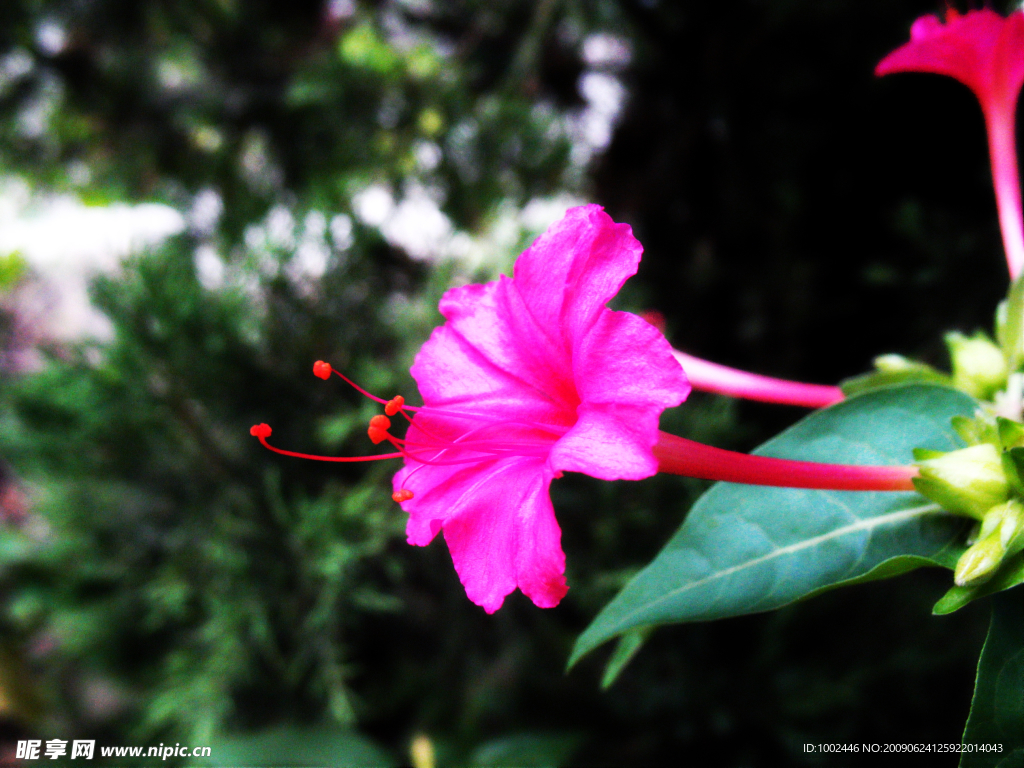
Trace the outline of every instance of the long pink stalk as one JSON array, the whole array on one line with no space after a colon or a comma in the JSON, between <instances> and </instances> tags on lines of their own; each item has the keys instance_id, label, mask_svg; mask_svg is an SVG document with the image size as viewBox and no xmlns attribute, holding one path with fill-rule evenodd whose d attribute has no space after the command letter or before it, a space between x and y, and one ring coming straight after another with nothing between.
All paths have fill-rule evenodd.
<instances>
[{"instance_id":1,"label":"long pink stalk","mask_svg":"<svg viewBox=\"0 0 1024 768\"><path fill-rule=\"evenodd\" d=\"M814 408L826 407L845 399L840 387L796 382L750 373L707 361L673 349L674 355L683 368L692 386L698 390L764 402L793 405Z\"/></svg>"},{"instance_id":2,"label":"long pink stalk","mask_svg":"<svg viewBox=\"0 0 1024 768\"><path fill-rule=\"evenodd\" d=\"M1014 131L1016 106L1024 78L1024 13L1017 9L1005 17L988 8L959 13L948 4L944 22L931 14L918 18L911 27L910 41L887 55L876 67L875 74L881 76L897 72L927 72L953 77L971 89L980 103L985 119L992 172L1000 223L1010 275L1015 279L1024 270L1024 230L1021 217L1021 196L1017 166Z\"/></svg>"},{"instance_id":3,"label":"long pink stalk","mask_svg":"<svg viewBox=\"0 0 1024 768\"><path fill-rule=\"evenodd\" d=\"M1017 279L1024 267L1024 236L1020 184L1016 152L1013 114L1006 114L993 109L984 109L991 167L1002 236L1011 279Z\"/></svg>"},{"instance_id":4,"label":"long pink stalk","mask_svg":"<svg viewBox=\"0 0 1024 768\"><path fill-rule=\"evenodd\" d=\"M755 485L853 491L896 491L913 490L911 479L917 475L918 469L912 466L859 466L828 464L756 456L720 449L663 432L653 450L661 472L705 479Z\"/></svg>"}]
</instances>

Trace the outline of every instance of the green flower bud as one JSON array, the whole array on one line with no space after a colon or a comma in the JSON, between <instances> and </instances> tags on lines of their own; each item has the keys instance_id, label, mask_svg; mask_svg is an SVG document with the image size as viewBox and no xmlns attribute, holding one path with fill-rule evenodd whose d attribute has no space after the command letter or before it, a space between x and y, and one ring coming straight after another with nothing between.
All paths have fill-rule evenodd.
<instances>
[{"instance_id":1,"label":"green flower bud","mask_svg":"<svg viewBox=\"0 0 1024 768\"><path fill-rule=\"evenodd\" d=\"M1001 448L1002 446L999 435L997 420L981 408L971 417L954 416L951 422L954 430L969 445L975 445L987 442Z\"/></svg>"},{"instance_id":2,"label":"green flower bud","mask_svg":"<svg viewBox=\"0 0 1024 768\"><path fill-rule=\"evenodd\" d=\"M1000 544L1006 551L1006 556L1012 556L1024 548L1024 505L1018 499L1012 499L1005 503L992 508L984 517L978 539L997 533Z\"/></svg>"},{"instance_id":3,"label":"green flower bud","mask_svg":"<svg viewBox=\"0 0 1024 768\"><path fill-rule=\"evenodd\" d=\"M1003 449L1008 450L1015 448L1024 447L1024 425L1019 422L1008 419L1001 416L997 416L996 421L999 440Z\"/></svg>"},{"instance_id":4,"label":"green flower bud","mask_svg":"<svg viewBox=\"0 0 1024 768\"><path fill-rule=\"evenodd\" d=\"M984 443L944 454L937 457L928 457L927 451L917 463L920 475L912 481L919 492L937 503L948 511L981 520L991 508L1006 501L1009 496L1009 484L1003 469L1000 454L992 444Z\"/></svg>"},{"instance_id":5,"label":"green flower bud","mask_svg":"<svg viewBox=\"0 0 1024 768\"><path fill-rule=\"evenodd\" d=\"M992 576L1001 563L1006 552L1000 541L999 531L993 531L990 535L978 541L966 550L957 562L954 574L954 580L957 586L975 586L985 582Z\"/></svg>"},{"instance_id":6,"label":"green flower bud","mask_svg":"<svg viewBox=\"0 0 1024 768\"><path fill-rule=\"evenodd\" d=\"M962 555L957 564L954 575L957 586L975 586L988 580L996 571L1005 559L1024 549L1024 504L1014 498L1004 503L994 506L984 515L977 535L977 539Z\"/></svg>"},{"instance_id":7,"label":"green flower bud","mask_svg":"<svg viewBox=\"0 0 1024 768\"><path fill-rule=\"evenodd\" d=\"M952 362L954 386L982 400L988 400L1005 387L1009 373L1007 362L1002 350L982 333L978 333L971 337L955 332L946 335L945 339Z\"/></svg>"}]
</instances>

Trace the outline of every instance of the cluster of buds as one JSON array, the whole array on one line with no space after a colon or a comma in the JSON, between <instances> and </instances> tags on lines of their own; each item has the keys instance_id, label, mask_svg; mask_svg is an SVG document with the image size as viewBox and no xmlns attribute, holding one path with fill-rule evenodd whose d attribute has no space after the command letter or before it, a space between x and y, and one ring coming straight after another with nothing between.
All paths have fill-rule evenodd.
<instances>
[{"instance_id":1,"label":"cluster of buds","mask_svg":"<svg viewBox=\"0 0 1024 768\"><path fill-rule=\"evenodd\" d=\"M969 446L952 452L918 450L915 454L920 475L912 480L918 491L952 513L968 517L977 521L967 548L958 561L953 578L958 586L977 586L990 579L1005 560L1024 550L1024 424L980 411L973 418L957 417L952 424Z\"/></svg>"}]
</instances>

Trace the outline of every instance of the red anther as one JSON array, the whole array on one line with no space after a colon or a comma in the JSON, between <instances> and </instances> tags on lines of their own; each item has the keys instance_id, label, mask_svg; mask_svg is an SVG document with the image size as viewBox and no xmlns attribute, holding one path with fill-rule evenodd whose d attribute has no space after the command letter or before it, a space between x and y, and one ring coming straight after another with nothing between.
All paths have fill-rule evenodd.
<instances>
[{"instance_id":1,"label":"red anther","mask_svg":"<svg viewBox=\"0 0 1024 768\"><path fill-rule=\"evenodd\" d=\"M415 496L412 491L406 489L402 489L397 491L392 494L392 498L395 502L400 503L411 499Z\"/></svg>"},{"instance_id":2,"label":"red anther","mask_svg":"<svg viewBox=\"0 0 1024 768\"><path fill-rule=\"evenodd\" d=\"M388 430L391 425L390 420L384 415L376 415L370 419L368 430L368 435L373 443L377 444L389 438Z\"/></svg>"},{"instance_id":3,"label":"red anther","mask_svg":"<svg viewBox=\"0 0 1024 768\"><path fill-rule=\"evenodd\" d=\"M330 376L332 372L332 368L330 364L326 362L318 360L313 364L313 371L314 375L326 381Z\"/></svg>"},{"instance_id":4,"label":"red anther","mask_svg":"<svg viewBox=\"0 0 1024 768\"><path fill-rule=\"evenodd\" d=\"M389 416L393 416L402 410L405 401L403 396L397 395L385 405L385 413Z\"/></svg>"},{"instance_id":5,"label":"red anther","mask_svg":"<svg viewBox=\"0 0 1024 768\"><path fill-rule=\"evenodd\" d=\"M272 433L270 426L265 423L263 423L252 426L250 430L250 434L255 437L260 438L260 437L265 438L269 437Z\"/></svg>"}]
</instances>

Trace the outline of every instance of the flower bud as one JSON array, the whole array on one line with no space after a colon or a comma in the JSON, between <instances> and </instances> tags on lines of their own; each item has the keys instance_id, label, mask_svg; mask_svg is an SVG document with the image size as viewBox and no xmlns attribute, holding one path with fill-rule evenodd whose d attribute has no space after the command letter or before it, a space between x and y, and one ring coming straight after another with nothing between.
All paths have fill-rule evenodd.
<instances>
[{"instance_id":1,"label":"flower bud","mask_svg":"<svg viewBox=\"0 0 1024 768\"><path fill-rule=\"evenodd\" d=\"M1006 551L1006 556L1012 556L1024 548L1024 505L1018 499L1012 499L1005 503L992 508L984 517L978 539L997 533L1000 544Z\"/></svg>"},{"instance_id":2,"label":"flower bud","mask_svg":"<svg viewBox=\"0 0 1024 768\"><path fill-rule=\"evenodd\" d=\"M1004 450L1010 450L1014 448L1024 447L1024 424L999 416L996 420L999 439Z\"/></svg>"},{"instance_id":3,"label":"flower bud","mask_svg":"<svg viewBox=\"0 0 1024 768\"><path fill-rule=\"evenodd\" d=\"M986 537L978 541L966 550L957 562L954 574L954 580L957 586L975 586L985 582L992 576L1000 564L1006 552L1000 541L999 531L994 531Z\"/></svg>"},{"instance_id":4,"label":"flower bud","mask_svg":"<svg viewBox=\"0 0 1024 768\"><path fill-rule=\"evenodd\" d=\"M982 400L988 400L1005 387L1009 372L1006 359L1001 349L981 332L970 338L954 331L946 335L945 339L951 359L954 386Z\"/></svg>"},{"instance_id":5,"label":"flower bud","mask_svg":"<svg viewBox=\"0 0 1024 768\"><path fill-rule=\"evenodd\" d=\"M917 462L920 475L912 481L918 491L951 512L968 516L981 520L991 508L1006 501L1009 496L1009 484L1003 469L1000 454L993 445L986 443L950 452L937 457L929 457Z\"/></svg>"}]
</instances>

